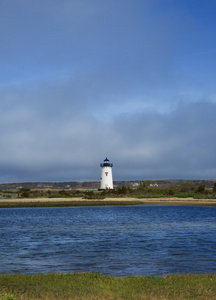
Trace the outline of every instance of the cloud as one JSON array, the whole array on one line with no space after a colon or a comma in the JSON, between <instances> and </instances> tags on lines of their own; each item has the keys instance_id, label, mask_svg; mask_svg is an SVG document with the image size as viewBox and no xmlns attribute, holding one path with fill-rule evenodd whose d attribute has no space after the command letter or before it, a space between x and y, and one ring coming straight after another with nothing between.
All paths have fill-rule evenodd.
<instances>
[{"instance_id":1,"label":"cloud","mask_svg":"<svg viewBox=\"0 0 216 300\"><path fill-rule=\"evenodd\" d=\"M175 111L166 115L153 114L149 115L142 113L126 122L124 118L118 123L121 130L121 138L123 137L121 144L125 144L124 150L122 154L124 160L133 161L132 164L136 170L137 174L146 178L202 178L206 176L210 178L215 176L215 165L214 152L215 146L214 137L215 139L214 126L215 122L214 117L216 106L212 103L207 103L201 102L192 104L188 103L181 104Z\"/></svg>"},{"instance_id":2,"label":"cloud","mask_svg":"<svg viewBox=\"0 0 216 300\"><path fill-rule=\"evenodd\" d=\"M0 150L1 180L28 181L99 180L99 163L107 156L114 162L114 176L115 180L156 179L164 179L171 178L182 179L213 178L216 170L215 151L216 142L215 135L215 122L216 104L208 102L182 103L173 111L166 114L162 114L156 111L147 112L143 111L121 114L108 121L99 120L86 111L77 115L72 111L73 105L60 109L60 115L58 115L59 108L54 109L50 115L48 107L43 113L42 104L46 97L41 100L39 107L32 109L14 104L8 111L1 112L1 141Z\"/></svg>"}]
</instances>

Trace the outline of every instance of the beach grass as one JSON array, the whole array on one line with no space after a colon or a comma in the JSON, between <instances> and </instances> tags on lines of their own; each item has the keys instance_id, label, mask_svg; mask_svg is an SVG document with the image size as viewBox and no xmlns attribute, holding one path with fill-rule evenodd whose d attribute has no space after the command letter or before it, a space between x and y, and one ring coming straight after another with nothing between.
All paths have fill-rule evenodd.
<instances>
[{"instance_id":1,"label":"beach grass","mask_svg":"<svg viewBox=\"0 0 216 300\"><path fill-rule=\"evenodd\" d=\"M48 300L63 299L67 300L76 299L132 299L136 300L141 299L163 300L168 299L200 299L207 300L216 299L216 274L204 274L172 275L160 277L143 277L139 276L119 277L106 276L96 273L76 273L72 274L40 274L28 275L26 274L0 275L0 300L32 300L41 299Z\"/></svg>"},{"instance_id":2,"label":"beach grass","mask_svg":"<svg viewBox=\"0 0 216 300\"><path fill-rule=\"evenodd\" d=\"M0 202L0 208L19 208L26 207L24 208L31 207L65 207L86 206L97 206L118 205L137 205L142 204L138 201L132 201L134 200L128 201L124 201L124 199L122 199L122 201L109 200L105 201L97 200L90 200L92 201L84 200L74 201L72 198L71 201L58 200L60 201L46 201L46 199L43 199L43 201L37 201L37 199L29 199L28 203L27 201L23 202L22 200L15 201L14 202L12 198L6 202Z\"/></svg>"}]
</instances>

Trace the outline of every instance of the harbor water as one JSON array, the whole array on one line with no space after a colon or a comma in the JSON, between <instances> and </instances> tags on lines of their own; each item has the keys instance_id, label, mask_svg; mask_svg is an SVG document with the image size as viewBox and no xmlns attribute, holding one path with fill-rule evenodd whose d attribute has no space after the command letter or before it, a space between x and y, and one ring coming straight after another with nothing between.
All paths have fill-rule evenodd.
<instances>
[{"instance_id":1,"label":"harbor water","mask_svg":"<svg viewBox=\"0 0 216 300\"><path fill-rule=\"evenodd\" d=\"M216 207L176 206L141 206L118 206L84 207L38 208L22 208L0 209L0 273L22 273L97 272L117 276L139 275L160 276L168 274L195 273L216 273Z\"/></svg>"}]
</instances>

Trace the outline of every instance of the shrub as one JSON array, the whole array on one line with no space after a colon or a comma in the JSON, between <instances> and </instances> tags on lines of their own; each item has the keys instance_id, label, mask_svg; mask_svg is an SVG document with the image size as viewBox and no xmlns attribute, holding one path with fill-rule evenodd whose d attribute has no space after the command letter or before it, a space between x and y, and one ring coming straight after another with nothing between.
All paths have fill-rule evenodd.
<instances>
[{"instance_id":1,"label":"shrub","mask_svg":"<svg viewBox=\"0 0 216 300\"><path fill-rule=\"evenodd\" d=\"M70 196L69 192L68 192L64 190L60 190L58 193L60 197L69 197Z\"/></svg>"},{"instance_id":2,"label":"shrub","mask_svg":"<svg viewBox=\"0 0 216 300\"><path fill-rule=\"evenodd\" d=\"M23 191L25 192L21 193L21 197L24 198L28 198L29 196L29 192L27 191Z\"/></svg>"},{"instance_id":3,"label":"shrub","mask_svg":"<svg viewBox=\"0 0 216 300\"><path fill-rule=\"evenodd\" d=\"M215 181L213 188L212 192L213 190L213 193L216 193L216 183Z\"/></svg>"},{"instance_id":4,"label":"shrub","mask_svg":"<svg viewBox=\"0 0 216 300\"><path fill-rule=\"evenodd\" d=\"M189 192L194 191L195 188L194 187L193 182L189 181L187 181L183 182L185 181L181 182L179 188L179 192Z\"/></svg>"},{"instance_id":5,"label":"shrub","mask_svg":"<svg viewBox=\"0 0 216 300\"><path fill-rule=\"evenodd\" d=\"M174 187L168 187L170 188L166 188L164 192L165 195L172 196L175 194L176 190Z\"/></svg>"},{"instance_id":6,"label":"shrub","mask_svg":"<svg viewBox=\"0 0 216 300\"><path fill-rule=\"evenodd\" d=\"M0 295L0 300L16 300L9 294L2 294L4 295Z\"/></svg>"},{"instance_id":7,"label":"shrub","mask_svg":"<svg viewBox=\"0 0 216 300\"><path fill-rule=\"evenodd\" d=\"M200 185L201 186L198 186L197 190L196 188L196 193L205 193L205 185Z\"/></svg>"}]
</instances>

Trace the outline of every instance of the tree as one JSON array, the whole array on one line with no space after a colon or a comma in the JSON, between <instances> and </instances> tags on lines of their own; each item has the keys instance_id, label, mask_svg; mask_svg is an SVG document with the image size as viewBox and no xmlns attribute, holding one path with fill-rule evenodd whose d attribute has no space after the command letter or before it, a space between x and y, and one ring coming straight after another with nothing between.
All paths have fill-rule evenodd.
<instances>
[{"instance_id":1,"label":"tree","mask_svg":"<svg viewBox=\"0 0 216 300\"><path fill-rule=\"evenodd\" d=\"M205 185L201 185L197 187L196 192L197 193L205 193Z\"/></svg>"},{"instance_id":2,"label":"tree","mask_svg":"<svg viewBox=\"0 0 216 300\"><path fill-rule=\"evenodd\" d=\"M216 183L215 181L213 188L213 193L216 193Z\"/></svg>"}]
</instances>

